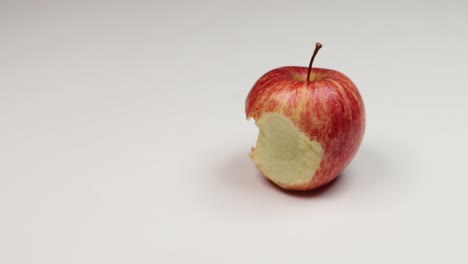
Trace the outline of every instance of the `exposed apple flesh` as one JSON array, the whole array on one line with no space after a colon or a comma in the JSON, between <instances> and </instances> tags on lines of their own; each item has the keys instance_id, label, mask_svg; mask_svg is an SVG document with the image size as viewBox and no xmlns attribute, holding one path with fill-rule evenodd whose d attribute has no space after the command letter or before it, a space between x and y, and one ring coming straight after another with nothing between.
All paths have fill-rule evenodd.
<instances>
[{"instance_id":1,"label":"exposed apple flesh","mask_svg":"<svg viewBox=\"0 0 468 264\"><path fill-rule=\"evenodd\" d=\"M303 185L307 184L311 180L319 166L323 155L323 149L320 143L310 140L307 135L297 129L291 121L283 115L275 113L267 113L262 115L256 123L260 130L256 145L250 154L252 159L265 176L278 185L282 186Z\"/></svg>"}]
</instances>

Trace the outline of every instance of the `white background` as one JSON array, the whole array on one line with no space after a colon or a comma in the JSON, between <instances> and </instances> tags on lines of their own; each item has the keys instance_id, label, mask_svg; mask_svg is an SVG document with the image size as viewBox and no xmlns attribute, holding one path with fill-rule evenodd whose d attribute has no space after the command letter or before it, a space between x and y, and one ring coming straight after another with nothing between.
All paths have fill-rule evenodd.
<instances>
[{"instance_id":1,"label":"white background","mask_svg":"<svg viewBox=\"0 0 468 264\"><path fill-rule=\"evenodd\" d=\"M345 263L468 263L468 221L467 204L468 90L468 1L128 1L4 1L0 3L0 264L35 263ZM324 44L314 64L318 67L337 69L350 77L361 91L367 110L367 127L364 141L356 158L334 183L318 191L301 194L283 192L264 180L247 155L257 136L255 124L245 120L244 101L253 83L265 72L279 66L307 64L317 40Z\"/></svg>"}]
</instances>

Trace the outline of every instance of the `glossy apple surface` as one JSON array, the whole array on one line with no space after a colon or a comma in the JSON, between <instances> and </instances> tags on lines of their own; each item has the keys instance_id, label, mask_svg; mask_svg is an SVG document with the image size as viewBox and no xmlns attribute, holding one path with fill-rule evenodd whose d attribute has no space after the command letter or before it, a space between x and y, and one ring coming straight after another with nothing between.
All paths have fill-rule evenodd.
<instances>
[{"instance_id":1,"label":"glossy apple surface","mask_svg":"<svg viewBox=\"0 0 468 264\"><path fill-rule=\"evenodd\" d=\"M363 138L365 127L365 113L363 101L357 88L350 79L338 71L313 67L307 82L308 67L281 67L273 70L265 74L256 82L247 96L245 109L247 118L254 118L260 130L256 146L249 155L263 175L282 188L292 190L308 190L316 188L333 180L350 162L357 152Z\"/></svg>"}]
</instances>

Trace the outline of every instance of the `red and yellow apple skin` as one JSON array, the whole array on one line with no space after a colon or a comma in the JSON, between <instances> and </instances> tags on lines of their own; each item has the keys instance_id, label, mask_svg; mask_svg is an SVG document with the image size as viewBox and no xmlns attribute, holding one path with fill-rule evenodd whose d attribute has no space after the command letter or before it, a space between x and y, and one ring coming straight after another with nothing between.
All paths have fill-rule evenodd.
<instances>
[{"instance_id":1,"label":"red and yellow apple skin","mask_svg":"<svg viewBox=\"0 0 468 264\"><path fill-rule=\"evenodd\" d=\"M333 70L318 68L313 68L311 74L310 81L306 82L308 67L280 67L265 74L256 82L247 96L245 109L247 118L253 118L257 120L265 113L278 113L291 120L298 130L306 134L310 140L319 142L324 151L319 167L309 182L287 186L277 183L281 188L291 190L310 190L321 186L333 180L350 162L357 152L363 138L365 127L365 111L363 101L358 90L352 81L342 73Z\"/></svg>"}]
</instances>

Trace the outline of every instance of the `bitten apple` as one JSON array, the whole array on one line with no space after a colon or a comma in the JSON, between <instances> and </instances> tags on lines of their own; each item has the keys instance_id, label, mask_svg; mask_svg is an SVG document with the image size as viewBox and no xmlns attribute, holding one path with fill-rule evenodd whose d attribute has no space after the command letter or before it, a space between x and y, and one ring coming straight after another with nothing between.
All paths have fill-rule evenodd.
<instances>
[{"instance_id":1,"label":"bitten apple","mask_svg":"<svg viewBox=\"0 0 468 264\"><path fill-rule=\"evenodd\" d=\"M253 118L259 129L259 133L256 145L251 151L250 156L263 175L283 189L296 190L310 190L321 186L333 180L346 167L356 154L363 138L365 127L365 111L363 101L358 90L352 81L342 73L334 70L318 68L312 68L313 61L322 44L317 43L308 67L283 67L272 70L263 75L253 86L246 99L246 115L248 119Z\"/></svg>"}]
</instances>

